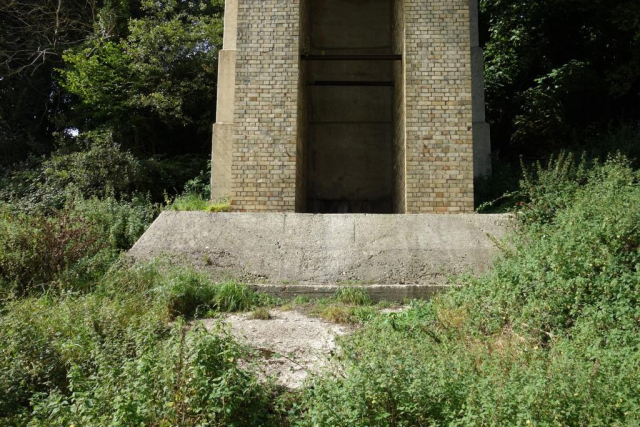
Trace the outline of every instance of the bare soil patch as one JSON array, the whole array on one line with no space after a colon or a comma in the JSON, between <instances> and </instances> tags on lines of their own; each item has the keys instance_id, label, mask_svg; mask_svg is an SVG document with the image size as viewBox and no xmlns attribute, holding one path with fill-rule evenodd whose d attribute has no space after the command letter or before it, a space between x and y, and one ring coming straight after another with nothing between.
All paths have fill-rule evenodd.
<instances>
[{"instance_id":1,"label":"bare soil patch","mask_svg":"<svg viewBox=\"0 0 640 427\"><path fill-rule=\"evenodd\" d=\"M342 325L333 324L314 317L310 317L297 311L285 311L274 309L270 311L271 319L266 320L252 318L251 313L230 315L223 320L229 324L231 332L237 340L250 346L258 351L260 360L258 364L265 378L274 378L280 385L293 389L301 387L307 376L317 374L329 368L331 363L331 356L338 350L335 338L353 331L353 327ZM217 320L213 319L204 319L205 327L211 328Z\"/></svg>"}]
</instances>

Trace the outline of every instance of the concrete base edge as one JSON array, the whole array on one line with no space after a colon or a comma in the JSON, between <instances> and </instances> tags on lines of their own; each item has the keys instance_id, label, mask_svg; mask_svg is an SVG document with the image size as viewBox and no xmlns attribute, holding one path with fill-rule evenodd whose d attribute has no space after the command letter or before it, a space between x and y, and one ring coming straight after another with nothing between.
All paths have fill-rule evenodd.
<instances>
[{"instance_id":1,"label":"concrete base edge","mask_svg":"<svg viewBox=\"0 0 640 427\"><path fill-rule=\"evenodd\" d=\"M326 298L330 297L340 290L346 287L354 287L364 290L373 302L384 301L400 302L415 299L428 299L438 292L451 288L451 286L443 285L404 285L400 284L392 285L382 285L378 284L368 285L331 285L327 284L305 285L252 284L248 286L253 290L271 295L283 299L292 299L296 297L321 298Z\"/></svg>"},{"instance_id":2,"label":"concrete base edge","mask_svg":"<svg viewBox=\"0 0 640 427\"><path fill-rule=\"evenodd\" d=\"M172 263L191 266L207 274L215 281L233 280L258 286L263 290L281 296L309 295L328 296L345 283L363 284L374 298L401 300L405 298L424 297L450 284L450 277L465 273L477 275L488 269L501 251L495 241L501 240L512 222L509 215L366 215L346 214L340 215L219 213L193 212L164 212L160 216L128 253L136 262L166 256Z\"/></svg>"}]
</instances>

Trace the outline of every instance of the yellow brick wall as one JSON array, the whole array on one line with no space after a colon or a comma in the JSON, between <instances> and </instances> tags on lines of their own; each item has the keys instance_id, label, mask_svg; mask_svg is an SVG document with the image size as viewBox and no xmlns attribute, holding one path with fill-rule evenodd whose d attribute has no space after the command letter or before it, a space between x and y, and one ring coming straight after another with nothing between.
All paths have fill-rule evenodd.
<instances>
[{"instance_id":1,"label":"yellow brick wall","mask_svg":"<svg viewBox=\"0 0 640 427\"><path fill-rule=\"evenodd\" d=\"M398 0L394 8L394 50L403 49L403 63L396 65L395 109L394 210L401 213L460 213L473 211L473 165L470 21L469 0ZM304 86L300 82L300 5L298 0L239 0L235 108L231 187L232 209L236 211L291 212L304 209L305 186L304 147ZM404 32L404 43L397 37Z\"/></svg>"},{"instance_id":2,"label":"yellow brick wall","mask_svg":"<svg viewBox=\"0 0 640 427\"><path fill-rule=\"evenodd\" d=\"M406 130L406 199L407 213L457 213L473 211L473 156L470 41L470 17L469 0L404 0L405 24Z\"/></svg>"},{"instance_id":3,"label":"yellow brick wall","mask_svg":"<svg viewBox=\"0 0 640 427\"><path fill-rule=\"evenodd\" d=\"M240 0L238 6L238 31L236 73L236 89L231 190L232 209L236 211L295 211L296 184L297 119L299 52L299 3L295 0Z\"/></svg>"}]
</instances>

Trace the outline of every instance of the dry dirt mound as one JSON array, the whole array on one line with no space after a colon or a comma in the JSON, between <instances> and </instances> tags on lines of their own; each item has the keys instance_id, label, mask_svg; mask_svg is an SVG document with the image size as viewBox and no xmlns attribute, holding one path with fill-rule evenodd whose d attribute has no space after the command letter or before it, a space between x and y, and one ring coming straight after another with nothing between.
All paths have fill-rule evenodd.
<instances>
[{"instance_id":1,"label":"dry dirt mound","mask_svg":"<svg viewBox=\"0 0 640 427\"><path fill-rule=\"evenodd\" d=\"M236 339L258 350L262 359L259 364L265 377L275 378L278 383L289 388L299 388L310 374L318 373L328 368L331 356L336 350L335 337L350 332L352 328L326 322L320 319L307 316L297 311L270 310L272 318L268 320L252 319L250 313L227 316L225 320L229 325L232 333ZM211 328L216 320L204 320L204 325Z\"/></svg>"}]
</instances>

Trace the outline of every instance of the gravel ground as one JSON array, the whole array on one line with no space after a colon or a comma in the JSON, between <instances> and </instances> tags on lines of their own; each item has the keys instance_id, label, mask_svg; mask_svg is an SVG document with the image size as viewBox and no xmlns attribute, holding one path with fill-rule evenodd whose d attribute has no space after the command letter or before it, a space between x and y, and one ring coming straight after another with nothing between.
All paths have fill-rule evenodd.
<instances>
[{"instance_id":1,"label":"gravel ground","mask_svg":"<svg viewBox=\"0 0 640 427\"><path fill-rule=\"evenodd\" d=\"M278 384L293 389L301 387L307 377L320 372L329 368L331 356L337 351L335 337L349 333L353 328L348 326L332 324L317 318L307 316L297 311L270 310L271 320L252 319L250 313L246 313L228 316L224 319L229 325L232 333L237 340L258 350L260 359L258 363L262 371L264 378L275 378ZM214 319L204 319L205 327L211 328L218 321Z\"/></svg>"}]
</instances>

